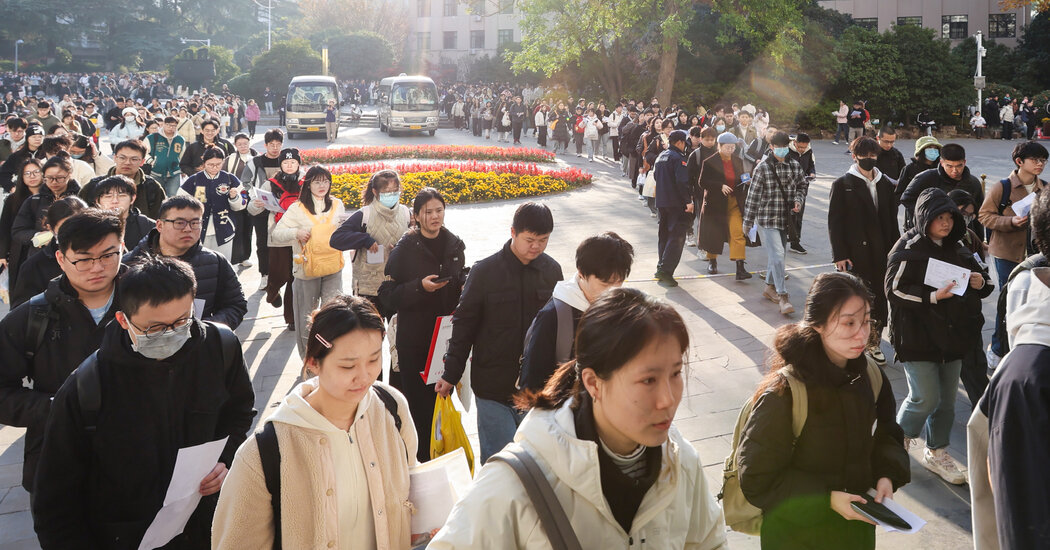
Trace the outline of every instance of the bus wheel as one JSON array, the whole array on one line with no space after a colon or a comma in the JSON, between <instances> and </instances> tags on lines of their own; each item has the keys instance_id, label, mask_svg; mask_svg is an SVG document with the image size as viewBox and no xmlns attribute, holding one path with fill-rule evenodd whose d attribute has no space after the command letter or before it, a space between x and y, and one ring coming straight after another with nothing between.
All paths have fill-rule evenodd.
<instances>
[{"instance_id":1,"label":"bus wheel","mask_svg":"<svg viewBox=\"0 0 1050 550\"><path fill-rule=\"evenodd\" d=\"M436 132L436 130L429 130L429 135L431 136L435 136Z\"/></svg>"}]
</instances>

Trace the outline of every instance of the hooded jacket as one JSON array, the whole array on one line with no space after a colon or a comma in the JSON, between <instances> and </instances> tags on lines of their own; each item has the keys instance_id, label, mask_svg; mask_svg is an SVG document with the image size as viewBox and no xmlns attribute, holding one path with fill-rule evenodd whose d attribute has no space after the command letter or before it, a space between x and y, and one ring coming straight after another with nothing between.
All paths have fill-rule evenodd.
<instances>
[{"instance_id":1,"label":"hooded jacket","mask_svg":"<svg viewBox=\"0 0 1050 550\"><path fill-rule=\"evenodd\" d=\"M398 432L392 415L371 390L367 392L358 406L355 420L349 431L338 428L309 405L305 398L318 388L316 379L302 383L286 396L268 421L273 422L281 453L281 509L282 543L285 548L371 548L397 550L409 547L412 504L409 500L409 468L416 465L417 437L406 400L401 393L382 383L376 383L394 397L403 428ZM212 549L268 549L273 547L274 528L269 495L265 482L256 437L249 437L238 450L229 474L223 485L214 519Z\"/></svg>"},{"instance_id":2,"label":"hooded jacket","mask_svg":"<svg viewBox=\"0 0 1050 550\"><path fill-rule=\"evenodd\" d=\"M206 301L200 319L221 323L234 330L240 325L247 311L247 304L240 282L229 261L219 253L203 247L200 239L179 259L191 264L197 283L196 298ZM135 259L148 254L160 255L159 231L153 228L124 259L124 263L132 263Z\"/></svg>"},{"instance_id":3,"label":"hooded jacket","mask_svg":"<svg viewBox=\"0 0 1050 550\"><path fill-rule=\"evenodd\" d=\"M56 258L56 252L58 248L56 239L52 239L49 243L42 247L39 254L35 254L30 257L22 264L15 284L10 292L11 310L28 301L34 296L45 291L52 280L63 274Z\"/></svg>"},{"instance_id":4,"label":"hooded jacket","mask_svg":"<svg viewBox=\"0 0 1050 550\"><path fill-rule=\"evenodd\" d=\"M590 305L579 284L579 275L575 274L571 280L557 282L555 286L550 300L539 310L530 328L531 339L525 342L521 368L521 387L540 391L558 368L556 353L559 332L563 329L559 325L555 299L570 306L572 310L572 325L570 329L574 339L580 319ZM575 356L574 345L570 358Z\"/></svg>"},{"instance_id":5,"label":"hooded jacket","mask_svg":"<svg viewBox=\"0 0 1050 550\"><path fill-rule=\"evenodd\" d=\"M44 296L55 317L49 321L40 347L32 359L25 358L25 351L31 307L27 302L14 309L0 320L0 363L0 424L27 427L25 446L22 484L27 490L31 490L44 436L45 425L51 405L50 400L73 370L100 345L106 325L112 320L119 307L119 301L115 289L112 305L97 325L84 305L79 301L77 292L63 276L48 283ZM23 377L33 381L32 389L23 386Z\"/></svg>"},{"instance_id":6,"label":"hooded jacket","mask_svg":"<svg viewBox=\"0 0 1050 550\"><path fill-rule=\"evenodd\" d=\"M254 415L254 389L238 347L235 357L224 357L217 327L193 320L190 339L171 357L161 360L149 359L132 350L130 336L117 322L109 325L99 348L97 373L102 394L94 433L86 431L75 376L62 386L52 403L32 507L35 526L42 548L135 549L163 503L180 449L229 437L218 461L231 466L236 449L244 441ZM171 550L207 548L217 494L201 499L183 533L163 548Z\"/></svg>"},{"instance_id":7,"label":"hooded jacket","mask_svg":"<svg viewBox=\"0 0 1050 550\"><path fill-rule=\"evenodd\" d=\"M960 243L967 230L962 215L944 191L934 188L925 190L919 197L915 210L916 226L901 237L891 250L885 277L885 288L890 307L890 335L897 357L902 361L929 361L942 362L961 359L969 348L972 335L966 321L973 318L972 312L981 308L980 300L992 293L993 286L987 273ZM968 280L962 282L967 288L963 296L952 296L938 302L935 296L937 290L923 283L929 259L935 259L981 273L985 283L981 289L972 289ZM928 227L941 213L952 213L953 226L948 236L938 244L927 235Z\"/></svg>"},{"instance_id":8,"label":"hooded jacket","mask_svg":"<svg viewBox=\"0 0 1050 550\"><path fill-rule=\"evenodd\" d=\"M1003 358L979 405L988 418L988 460L999 545L1005 549L1045 548L1050 546L1050 505L1045 497L1050 491L1050 477L1046 472L1046 464L1050 459L1050 440L1046 436L1046 427L1050 413L1050 372L1045 368L1050 362L1050 267L1038 267L1017 275L1009 285L1010 291L1025 289L1027 300L1006 316L1012 351Z\"/></svg>"},{"instance_id":9,"label":"hooded jacket","mask_svg":"<svg viewBox=\"0 0 1050 550\"><path fill-rule=\"evenodd\" d=\"M514 437L513 447L528 452L536 461L570 520L577 537L585 549L610 549L614 548L708 550L722 549L726 546L724 518L721 509L710 492L697 452L672 424L666 442L659 447L660 467L655 483L650 487L635 514L628 532L613 515L613 508L603 491L603 478L599 464L599 444L579 436L571 399L556 410L533 409L522 422ZM433 550L476 548L511 550L544 550L553 548L540 523L535 507L516 474L503 462L491 461L481 469L468 493L456 504L445 525L427 548Z\"/></svg>"}]
</instances>

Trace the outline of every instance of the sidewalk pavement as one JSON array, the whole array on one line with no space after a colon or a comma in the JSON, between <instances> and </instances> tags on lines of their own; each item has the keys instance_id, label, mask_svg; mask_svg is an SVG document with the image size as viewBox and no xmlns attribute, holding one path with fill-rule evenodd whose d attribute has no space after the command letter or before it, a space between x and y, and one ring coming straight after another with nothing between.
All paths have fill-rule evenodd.
<instances>
[{"instance_id":1,"label":"sidewalk pavement","mask_svg":"<svg viewBox=\"0 0 1050 550\"><path fill-rule=\"evenodd\" d=\"M611 229L635 245L635 265L627 284L666 299L681 312L690 330L689 371L686 392L675 419L676 428L698 449L712 493L720 491L722 464L730 449L732 433L740 406L761 379L775 328L799 319L809 285L817 274L832 269L826 229L827 200L831 182L849 167L849 157L829 142L814 142L819 177L810 192L802 239L809 255L788 254L789 291L798 313L788 318L760 295L763 287L758 278L736 283L730 275L706 276L706 265L687 249L677 273L681 286L670 290L659 286L651 277L656 265L656 223L620 173L619 163L560 155L557 161L595 173L594 183L590 187L539 199L551 207L556 224L547 252L561 264L566 277L573 275L575 246L585 237ZM286 330L280 311L262 301L257 267L240 270L240 278L249 298L249 316L237 331L256 391L257 421L265 419L293 386L301 368L292 333ZM912 453L912 482L897 493L896 500L930 522L917 535L877 532L877 548L956 549L972 546L968 487L949 486L919 464L921 450ZM23 448L23 429L0 426L0 550L38 548L28 509L28 496L20 486ZM445 225L464 240L468 265L500 249L508 237L513 212L524 200L449 206ZM497 145L464 132L442 130L434 137L389 138L375 129L345 128L335 148L348 145L413 144L452 144ZM974 174L988 173L991 183L1009 173L1011 142L965 140ZM965 426L971 407L960 385L950 453L965 464ZM899 364L886 369L899 404L907 393L907 384ZM758 549L758 538L730 532L731 549ZM765 269L764 251L748 248L748 268L753 271ZM473 410L463 416L466 430L477 450L476 419ZM324 146L320 140L294 140L286 145L307 148ZM986 319L994 318L994 295L985 301ZM910 157L912 142L901 142L901 150ZM885 340L882 347L889 359L894 354ZM349 288L350 269L345 271L344 288ZM985 341L989 340L991 321L985 327ZM536 146L531 137L526 137L524 146ZM259 142L265 127L256 134Z\"/></svg>"}]
</instances>

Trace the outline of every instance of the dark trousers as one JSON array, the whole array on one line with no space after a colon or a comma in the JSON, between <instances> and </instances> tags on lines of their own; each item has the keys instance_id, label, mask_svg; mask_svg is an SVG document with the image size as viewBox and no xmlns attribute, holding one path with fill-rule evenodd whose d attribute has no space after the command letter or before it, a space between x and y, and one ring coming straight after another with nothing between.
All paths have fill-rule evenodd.
<instances>
[{"instance_id":1,"label":"dark trousers","mask_svg":"<svg viewBox=\"0 0 1050 550\"><path fill-rule=\"evenodd\" d=\"M639 157L636 155L630 155L628 163L628 174L630 178L632 188L637 188L637 182L639 175ZM639 194L641 191L639 189Z\"/></svg>"},{"instance_id":2,"label":"dark trousers","mask_svg":"<svg viewBox=\"0 0 1050 550\"><path fill-rule=\"evenodd\" d=\"M657 270L672 276L680 261L683 251L687 231L692 219L692 214L686 212L684 207L665 208L661 206L658 210L659 219L658 240L658 248L660 255Z\"/></svg>"},{"instance_id":3,"label":"dark trousers","mask_svg":"<svg viewBox=\"0 0 1050 550\"><path fill-rule=\"evenodd\" d=\"M989 383L987 372L988 365L983 346L983 341L979 333L973 337L973 344L963 358L960 377L971 404L971 410L973 410L985 391Z\"/></svg>"},{"instance_id":4,"label":"dark trousers","mask_svg":"<svg viewBox=\"0 0 1050 550\"><path fill-rule=\"evenodd\" d=\"M1013 122L1002 121L1002 134L1001 136L1003 140L1013 140Z\"/></svg>"},{"instance_id":5,"label":"dark trousers","mask_svg":"<svg viewBox=\"0 0 1050 550\"><path fill-rule=\"evenodd\" d=\"M233 259L232 263L237 264L249 258L251 254L252 234L255 233L257 264L261 275L267 276L269 272L268 220L267 211L253 217L244 210L234 215L242 213L246 221L243 231L240 219L235 219L237 230L234 240L233 251Z\"/></svg>"},{"instance_id":6,"label":"dark trousers","mask_svg":"<svg viewBox=\"0 0 1050 550\"><path fill-rule=\"evenodd\" d=\"M994 258L994 266L998 282L998 286L1000 293L1004 288L1010 274L1018 264L1011 261L998 258ZM1004 355L1003 346L1003 342L998 338L998 334L1004 332L1003 327L1006 318L1002 318L997 315L995 321L996 329L993 333L991 344L992 351L1001 357Z\"/></svg>"},{"instance_id":7,"label":"dark trousers","mask_svg":"<svg viewBox=\"0 0 1050 550\"><path fill-rule=\"evenodd\" d=\"M472 134L477 137L480 137L482 134L482 122L480 118L472 118Z\"/></svg>"},{"instance_id":8,"label":"dark trousers","mask_svg":"<svg viewBox=\"0 0 1050 550\"><path fill-rule=\"evenodd\" d=\"M249 133L249 137L254 137L256 133L256 129L257 127L258 121L247 121L247 125Z\"/></svg>"},{"instance_id":9,"label":"dark trousers","mask_svg":"<svg viewBox=\"0 0 1050 550\"><path fill-rule=\"evenodd\" d=\"M612 145L614 154L614 161L620 161L622 157L620 151L620 140L619 136L611 136Z\"/></svg>"},{"instance_id":10,"label":"dark trousers","mask_svg":"<svg viewBox=\"0 0 1050 550\"><path fill-rule=\"evenodd\" d=\"M798 213L790 211L788 223L792 224L793 230L787 232L791 239L790 243L798 245L800 242L803 218L805 210L805 204L803 203Z\"/></svg>"},{"instance_id":11,"label":"dark trousers","mask_svg":"<svg viewBox=\"0 0 1050 550\"><path fill-rule=\"evenodd\" d=\"M521 136L524 123L523 121L513 121L512 124L512 129L513 139L514 143L519 143Z\"/></svg>"},{"instance_id":12,"label":"dark trousers","mask_svg":"<svg viewBox=\"0 0 1050 550\"><path fill-rule=\"evenodd\" d=\"M538 134L537 143L542 147L547 147L547 136L548 128L544 125L538 129Z\"/></svg>"},{"instance_id":13,"label":"dark trousers","mask_svg":"<svg viewBox=\"0 0 1050 550\"><path fill-rule=\"evenodd\" d=\"M430 443L434 409L437 395L433 386L426 385L420 374L424 369L428 351L428 347L398 347L398 358L401 380L401 390L406 398L416 430L418 443L417 452L417 460L422 463L430 460Z\"/></svg>"},{"instance_id":14,"label":"dark trousers","mask_svg":"<svg viewBox=\"0 0 1050 550\"><path fill-rule=\"evenodd\" d=\"M582 155L584 142L584 137L583 133L573 133L573 140L575 144L576 150L577 155Z\"/></svg>"}]
</instances>

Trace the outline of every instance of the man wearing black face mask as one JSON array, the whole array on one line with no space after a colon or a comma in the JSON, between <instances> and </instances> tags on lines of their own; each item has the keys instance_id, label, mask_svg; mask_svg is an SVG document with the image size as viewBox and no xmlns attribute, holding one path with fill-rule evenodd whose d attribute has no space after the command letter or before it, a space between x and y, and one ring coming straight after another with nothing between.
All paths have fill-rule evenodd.
<instances>
[{"instance_id":1,"label":"man wearing black face mask","mask_svg":"<svg viewBox=\"0 0 1050 550\"><path fill-rule=\"evenodd\" d=\"M872 320L878 324L873 334L879 335L887 320L888 309L884 286L888 252L899 238L893 180L879 171L876 164L881 148L875 140L869 137L862 137L853 142L852 156L855 161L846 174L833 183L830 194L828 212L828 227L834 261L838 271L848 271L864 280L874 296L871 313ZM875 345L872 350L874 357L884 359Z\"/></svg>"}]
</instances>

